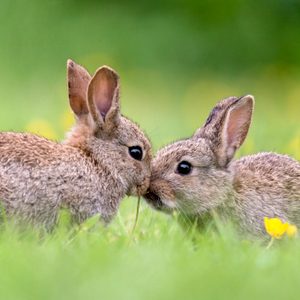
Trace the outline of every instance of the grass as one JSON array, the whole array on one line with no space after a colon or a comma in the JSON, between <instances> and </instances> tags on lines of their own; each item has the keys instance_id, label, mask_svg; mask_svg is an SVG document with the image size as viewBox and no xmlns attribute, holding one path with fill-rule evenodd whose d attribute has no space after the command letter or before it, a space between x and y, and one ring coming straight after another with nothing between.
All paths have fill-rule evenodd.
<instances>
[{"instance_id":1,"label":"grass","mask_svg":"<svg viewBox=\"0 0 300 300\"><path fill-rule=\"evenodd\" d=\"M0 263L2 270L0 274L0 299L156 299L196 299L298 299L296 291L300 280L299 276L300 258L299 249L300 243L298 239L277 241L272 248L267 250L264 243L238 239L230 227L220 228L218 233L211 229L200 235L195 232L185 233L173 219L155 214L143 205L139 223L132 237L130 233L133 224L135 203L132 198L123 203L122 211L109 228L103 228L91 221L79 230L69 230L64 220L54 233L41 235L33 230L20 232L11 225L1 230L0 239Z\"/></svg>"}]
</instances>

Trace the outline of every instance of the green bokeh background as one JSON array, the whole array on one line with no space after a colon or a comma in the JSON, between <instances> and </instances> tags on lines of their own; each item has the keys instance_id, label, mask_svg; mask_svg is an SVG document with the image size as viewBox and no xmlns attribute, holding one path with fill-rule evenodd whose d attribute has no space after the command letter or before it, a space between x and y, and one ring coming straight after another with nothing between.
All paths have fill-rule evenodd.
<instances>
[{"instance_id":1,"label":"green bokeh background","mask_svg":"<svg viewBox=\"0 0 300 300\"><path fill-rule=\"evenodd\" d=\"M60 140L71 125L66 88L66 60L70 58L83 65L92 73L103 64L110 65L120 74L122 87L121 100L123 113L140 124L152 140L154 151L171 141L191 135L204 121L209 112L218 100L230 96L253 94L257 100L253 123L249 135L238 156L260 151L275 151L289 154L300 159L300 4L297 0L261 0L197 1L193 0L129 1L76 1L0 0L0 130L33 131ZM242 241L232 235L230 230L222 230L217 235L210 231L194 240L185 235L174 220L152 211L143 203L139 222L133 240L130 236L137 199L126 199L121 206L120 213L108 229L95 228L81 231L74 236L64 225L57 232L42 238L34 233L18 233L4 225L0 234L0 299L233 299L298 299L299 273L299 241L279 243L266 252L264 245Z\"/></svg>"},{"instance_id":2,"label":"green bokeh background","mask_svg":"<svg viewBox=\"0 0 300 300\"><path fill-rule=\"evenodd\" d=\"M0 35L1 39L0 56L0 127L4 130L23 130L32 119L42 119L51 123L60 139L64 130L59 122L63 113L68 109L65 73L66 59L71 58L87 67L92 74L100 65L107 64L116 69L121 76L122 90L122 109L124 113L139 123L152 139L155 149L170 141L190 134L202 124L209 111L219 99L234 95L254 94L257 103L254 121L250 134L250 140L260 150L279 150L299 133L300 93L300 2L295 0L230 1L169 1L71 1L16 1L0 0Z\"/></svg>"}]
</instances>

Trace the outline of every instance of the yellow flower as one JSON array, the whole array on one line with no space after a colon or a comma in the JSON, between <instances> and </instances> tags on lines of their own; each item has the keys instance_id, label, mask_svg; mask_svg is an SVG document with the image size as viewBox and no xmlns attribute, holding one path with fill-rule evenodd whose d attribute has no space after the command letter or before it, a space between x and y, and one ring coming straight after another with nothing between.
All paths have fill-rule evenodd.
<instances>
[{"instance_id":1,"label":"yellow flower","mask_svg":"<svg viewBox=\"0 0 300 300\"><path fill-rule=\"evenodd\" d=\"M285 234L290 237L294 237L296 236L298 231L296 226L288 223L284 223L278 218L269 218L265 217L264 220L265 228L267 232L270 236L274 238L279 239Z\"/></svg>"},{"instance_id":2,"label":"yellow flower","mask_svg":"<svg viewBox=\"0 0 300 300\"><path fill-rule=\"evenodd\" d=\"M296 236L298 231L296 226L295 225L291 225L289 223L286 231L286 234L290 237L294 237Z\"/></svg>"},{"instance_id":3,"label":"yellow flower","mask_svg":"<svg viewBox=\"0 0 300 300\"><path fill-rule=\"evenodd\" d=\"M279 239L285 234L289 225L290 224L284 223L278 218L269 218L265 217L264 220L265 228L267 232L270 236L274 238Z\"/></svg>"}]
</instances>

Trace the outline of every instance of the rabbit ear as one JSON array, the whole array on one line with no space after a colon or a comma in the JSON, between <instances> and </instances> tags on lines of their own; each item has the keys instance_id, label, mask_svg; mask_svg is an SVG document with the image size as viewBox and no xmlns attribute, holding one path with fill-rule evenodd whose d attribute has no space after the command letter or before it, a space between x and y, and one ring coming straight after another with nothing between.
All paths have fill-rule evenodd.
<instances>
[{"instance_id":1,"label":"rabbit ear","mask_svg":"<svg viewBox=\"0 0 300 300\"><path fill-rule=\"evenodd\" d=\"M88 89L88 102L90 111L93 118L99 129L103 129L107 131L111 131L115 127L117 126L120 117L119 106L119 77L117 73L112 69L106 66L103 66L97 70L94 76L90 82Z\"/></svg>"},{"instance_id":2,"label":"rabbit ear","mask_svg":"<svg viewBox=\"0 0 300 300\"><path fill-rule=\"evenodd\" d=\"M239 98L229 98L220 102L212 111L205 124L200 130L196 132L195 137L199 137L208 139L212 142L213 150L216 154L219 165L223 167L229 163L233 157L237 149L241 146L245 139L250 126L254 104L254 97L250 95Z\"/></svg>"},{"instance_id":3,"label":"rabbit ear","mask_svg":"<svg viewBox=\"0 0 300 300\"><path fill-rule=\"evenodd\" d=\"M67 75L68 83L69 101L72 111L76 114L77 119L81 119L89 113L87 102L87 93L88 85L91 79L90 74L81 66L69 59L67 62Z\"/></svg>"}]
</instances>

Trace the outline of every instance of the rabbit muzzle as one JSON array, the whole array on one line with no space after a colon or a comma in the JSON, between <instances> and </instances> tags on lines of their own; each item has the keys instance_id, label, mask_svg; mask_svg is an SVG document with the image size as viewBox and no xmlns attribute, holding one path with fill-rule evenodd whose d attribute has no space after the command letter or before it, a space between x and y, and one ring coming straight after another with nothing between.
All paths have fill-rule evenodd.
<instances>
[{"instance_id":1,"label":"rabbit muzzle","mask_svg":"<svg viewBox=\"0 0 300 300\"><path fill-rule=\"evenodd\" d=\"M153 178L153 176L152 175L149 188L143 196L150 206L157 210L162 211L166 213L172 213L177 206L176 201L176 199L173 188L169 182L161 178Z\"/></svg>"},{"instance_id":2,"label":"rabbit muzzle","mask_svg":"<svg viewBox=\"0 0 300 300\"><path fill-rule=\"evenodd\" d=\"M159 196L153 192L149 190L147 190L147 191L143 196L146 201L154 208L157 210L162 210L162 209L164 205Z\"/></svg>"},{"instance_id":3,"label":"rabbit muzzle","mask_svg":"<svg viewBox=\"0 0 300 300\"><path fill-rule=\"evenodd\" d=\"M146 177L141 183L136 185L131 188L127 194L127 195L132 196L141 196L146 193L149 187L150 179L149 177Z\"/></svg>"}]
</instances>

